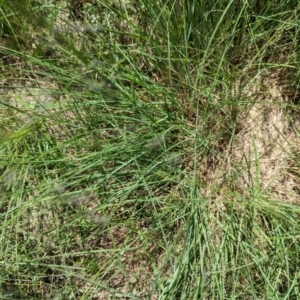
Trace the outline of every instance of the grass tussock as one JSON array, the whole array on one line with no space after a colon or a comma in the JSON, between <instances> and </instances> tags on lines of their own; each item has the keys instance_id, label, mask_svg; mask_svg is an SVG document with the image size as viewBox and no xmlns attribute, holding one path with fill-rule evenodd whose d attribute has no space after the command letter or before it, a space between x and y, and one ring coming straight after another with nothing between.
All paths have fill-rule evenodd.
<instances>
[{"instance_id":1,"label":"grass tussock","mask_svg":"<svg viewBox=\"0 0 300 300\"><path fill-rule=\"evenodd\" d=\"M11 299L266 299L298 299L300 274L299 269L299 158L299 1L184 1L137 0L127 1L29 1L4 1L0 13L0 157L0 215L1 221L0 242L0 299Z\"/></svg>"}]
</instances>

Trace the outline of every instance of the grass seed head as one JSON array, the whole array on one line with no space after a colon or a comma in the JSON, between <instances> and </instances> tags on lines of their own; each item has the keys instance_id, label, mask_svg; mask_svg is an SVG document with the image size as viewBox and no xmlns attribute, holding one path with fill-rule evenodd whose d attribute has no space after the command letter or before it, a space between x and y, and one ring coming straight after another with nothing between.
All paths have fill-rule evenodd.
<instances>
[{"instance_id":1,"label":"grass seed head","mask_svg":"<svg viewBox=\"0 0 300 300\"><path fill-rule=\"evenodd\" d=\"M95 224L99 225L101 227L107 227L109 224L111 220L107 217L103 215L94 215L90 217L90 221Z\"/></svg>"},{"instance_id":2,"label":"grass seed head","mask_svg":"<svg viewBox=\"0 0 300 300\"><path fill-rule=\"evenodd\" d=\"M11 169L6 170L2 176L2 184L3 184L5 188L10 189L13 185L17 178L17 170L15 168L11 168Z\"/></svg>"},{"instance_id":3,"label":"grass seed head","mask_svg":"<svg viewBox=\"0 0 300 300\"><path fill-rule=\"evenodd\" d=\"M152 139L148 142L146 144L146 148L151 151L153 150L157 150L165 147L165 137L163 136L160 136L156 137Z\"/></svg>"},{"instance_id":4,"label":"grass seed head","mask_svg":"<svg viewBox=\"0 0 300 300\"><path fill-rule=\"evenodd\" d=\"M88 201L91 195L90 192L86 191L84 191L79 193L71 195L67 197L66 198L65 202L70 205L70 206L74 208L78 208L82 206L84 203Z\"/></svg>"}]
</instances>

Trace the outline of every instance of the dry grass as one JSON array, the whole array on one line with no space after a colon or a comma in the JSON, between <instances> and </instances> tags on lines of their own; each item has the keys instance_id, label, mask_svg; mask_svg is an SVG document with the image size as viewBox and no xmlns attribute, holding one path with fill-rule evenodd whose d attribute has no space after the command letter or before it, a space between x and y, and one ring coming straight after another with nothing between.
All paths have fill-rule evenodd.
<instances>
[{"instance_id":1,"label":"dry grass","mask_svg":"<svg viewBox=\"0 0 300 300\"><path fill-rule=\"evenodd\" d=\"M251 103L245 107L245 111L239 116L240 122L244 126L237 135L232 147L232 153L233 161L242 171L241 181L241 186L248 188L252 186L256 176L259 176L260 187L264 193L268 194L275 199L289 203L299 204L299 196L296 190L300 180L288 172L292 162L292 158L299 145L299 137L297 133L291 125L287 115L283 108L288 101L289 101L282 92L283 88L280 81L280 76L274 71L267 71L248 85L245 89L245 95Z\"/></svg>"},{"instance_id":2,"label":"dry grass","mask_svg":"<svg viewBox=\"0 0 300 300\"><path fill-rule=\"evenodd\" d=\"M104 6L99 1L75 1L72 8L62 1L54 19L47 19L41 31L33 33L30 26L24 52L10 49L8 59L2 61L1 108L1 153L4 162L0 166L3 171L0 190L3 204L1 208L3 249L1 259L4 272L0 284L10 297L33 296L43 299L176 299L227 299L232 296L254 299L279 299L294 292L294 281L299 277L296 238L300 230L297 218L299 211L299 121L289 110L297 92L283 80L282 69L266 63L262 72L263 61L274 59L264 56L271 42L264 42L276 37L267 31L250 37L251 45L239 50L233 42L239 30L245 30L241 41L248 36L248 26L239 28L239 18L231 30L232 18L224 13L232 6L208 9L206 17L213 11L225 12L215 20L215 30L209 34L206 48L195 38L201 34L198 15L190 25L191 33L185 25L188 21L184 4L178 7L144 2L140 7L134 2L122 2ZM149 24L142 26L141 12L149 17ZM227 53L231 46L240 55L239 59ZM229 47L226 41L231 33L233 44ZM256 19L248 23L255 29L258 23ZM186 41L177 37L183 29ZM284 65L284 56L278 52L280 63ZM224 17L225 35L220 25ZM179 19L176 10L185 12ZM97 18L97 14L103 16L102 23ZM166 36L159 34L166 29ZM198 7L199 15L204 7ZM259 67L253 65L257 59Z\"/></svg>"}]
</instances>

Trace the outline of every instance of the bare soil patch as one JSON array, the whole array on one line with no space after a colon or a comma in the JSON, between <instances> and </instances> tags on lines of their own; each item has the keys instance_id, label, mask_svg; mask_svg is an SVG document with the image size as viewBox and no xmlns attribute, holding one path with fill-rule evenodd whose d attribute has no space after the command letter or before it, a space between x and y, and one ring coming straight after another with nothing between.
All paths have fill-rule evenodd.
<instances>
[{"instance_id":1,"label":"bare soil patch","mask_svg":"<svg viewBox=\"0 0 300 300\"><path fill-rule=\"evenodd\" d=\"M273 195L275 199L279 199L285 202L292 203L299 203L299 195L297 191L297 187L300 179L292 175L289 171L290 167L294 164L293 157L295 152L298 148L299 142L299 137L290 125L289 120L284 111L284 107L288 100L285 98L279 76L275 73L267 72L259 77L248 85L244 91L245 95L253 102L246 107L245 112L240 114L240 122L243 126L242 130L237 134L235 141L232 147L232 152L235 163L242 171L241 185L247 187L253 187L254 182L259 182L260 188L266 193Z\"/></svg>"}]
</instances>

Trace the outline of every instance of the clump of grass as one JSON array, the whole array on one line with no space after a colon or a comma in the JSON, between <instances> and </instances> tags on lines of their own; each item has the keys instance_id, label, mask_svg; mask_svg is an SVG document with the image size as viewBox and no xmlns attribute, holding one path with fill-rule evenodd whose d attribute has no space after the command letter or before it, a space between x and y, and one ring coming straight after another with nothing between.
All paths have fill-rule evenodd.
<instances>
[{"instance_id":1,"label":"clump of grass","mask_svg":"<svg viewBox=\"0 0 300 300\"><path fill-rule=\"evenodd\" d=\"M297 1L251 1L239 3L235 1L135 1L125 4L113 2L104 5L101 1L68 3L62 0L47 3L27 1L18 6L16 2L6 3L1 11L2 24L0 54L2 100L0 104L1 201L1 255L0 296L9 299L34 297L41 299L198 299L257 298L268 299L297 298L299 277L297 236L299 232L299 178L297 101L299 78L297 68L299 61L297 18L299 7Z\"/></svg>"}]
</instances>

